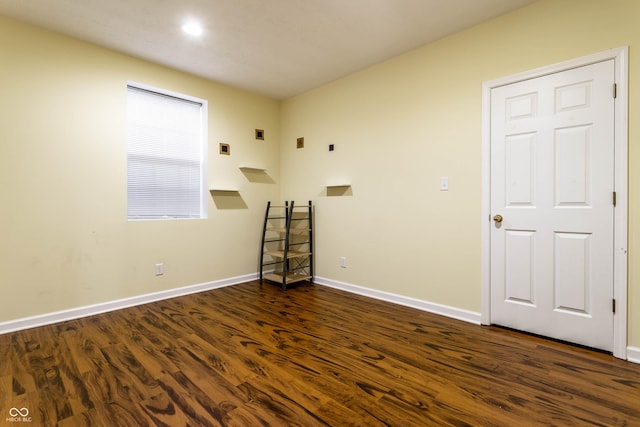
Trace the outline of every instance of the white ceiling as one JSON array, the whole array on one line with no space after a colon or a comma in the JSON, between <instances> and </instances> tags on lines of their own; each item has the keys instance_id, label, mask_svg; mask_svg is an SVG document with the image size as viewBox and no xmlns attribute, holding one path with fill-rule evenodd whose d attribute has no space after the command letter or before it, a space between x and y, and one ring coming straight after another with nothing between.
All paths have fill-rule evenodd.
<instances>
[{"instance_id":1,"label":"white ceiling","mask_svg":"<svg viewBox=\"0 0 640 427\"><path fill-rule=\"evenodd\" d=\"M284 99L319 86L535 1L531 0L0 0L0 14L220 82L278 99ZM198 40L183 33L180 26L188 20L196 20L204 26L205 32Z\"/></svg>"}]
</instances>

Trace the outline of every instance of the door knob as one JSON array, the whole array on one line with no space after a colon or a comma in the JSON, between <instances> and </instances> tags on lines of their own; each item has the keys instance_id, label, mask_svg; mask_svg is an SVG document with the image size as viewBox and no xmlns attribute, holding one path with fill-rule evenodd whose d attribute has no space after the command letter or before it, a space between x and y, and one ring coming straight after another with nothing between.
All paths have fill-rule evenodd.
<instances>
[{"instance_id":1,"label":"door knob","mask_svg":"<svg viewBox=\"0 0 640 427\"><path fill-rule=\"evenodd\" d=\"M500 223L504 220L503 219L502 215L498 214L496 214L493 218L493 219L496 223Z\"/></svg>"}]
</instances>

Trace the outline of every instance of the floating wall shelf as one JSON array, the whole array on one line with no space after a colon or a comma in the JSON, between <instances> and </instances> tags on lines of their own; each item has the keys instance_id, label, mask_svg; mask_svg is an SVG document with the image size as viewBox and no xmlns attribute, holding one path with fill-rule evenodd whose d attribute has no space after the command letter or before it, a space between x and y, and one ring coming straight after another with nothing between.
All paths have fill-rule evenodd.
<instances>
[{"instance_id":1,"label":"floating wall shelf","mask_svg":"<svg viewBox=\"0 0 640 427\"><path fill-rule=\"evenodd\" d=\"M352 188L351 184L332 184L326 186L326 195L330 197L341 196L352 196L353 194Z\"/></svg>"},{"instance_id":2,"label":"floating wall shelf","mask_svg":"<svg viewBox=\"0 0 640 427\"><path fill-rule=\"evenodd\" d=\"M239 190L232 189L226 188L213 188L209 190L214 203L219 210L227 210L248 209L248 207L241 195Z\"/></svg>"},{"instance_id":3,"label":"floating wall shelf","mask_svg":"<svg viewBox=\"0 0 640 427\"><path fill-rule=\"evenodd\" d=\"M239 168L245 176L247 180L253 183L272 184L276 182L271 178L267 172L267 169L255 167L245 166L240 166Z\"/></svg>"}]
</instances>

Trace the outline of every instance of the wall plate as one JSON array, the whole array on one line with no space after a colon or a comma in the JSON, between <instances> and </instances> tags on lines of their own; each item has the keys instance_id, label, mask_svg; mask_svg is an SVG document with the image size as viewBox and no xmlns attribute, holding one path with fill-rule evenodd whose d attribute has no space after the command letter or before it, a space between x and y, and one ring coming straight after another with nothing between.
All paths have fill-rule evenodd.
<instances>
[{"instance_id":1,"label":"wall plate","mask_svg":"<svg viewBox=\"0 0 640 427\"><path fill-rule=\"evenodd\" d=\"M449 189L449 181L448 177L441 177L440 180L440 191L448 191Z\"/></svg>"},{"instance_id":2,"label":"wall plate","mask_svg":"<svg viewBox=\"0 0 640 427\"><path fill-rule=\"evenodd\" d=\"M230 155L230 144L220 143L220 151L219 151L221 155Z\"/></svg>"}]
</instances>

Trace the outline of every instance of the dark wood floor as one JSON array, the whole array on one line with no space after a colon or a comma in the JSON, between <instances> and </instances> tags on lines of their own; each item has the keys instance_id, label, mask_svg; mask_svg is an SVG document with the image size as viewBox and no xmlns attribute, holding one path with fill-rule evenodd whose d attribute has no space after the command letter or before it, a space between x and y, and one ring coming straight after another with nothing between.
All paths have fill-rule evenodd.
<instances>
[{"instance_id":1,"label":"dark wood floor","mask_svg":"<svg viewBox=\"0 0 640 427\"><path fill-rule=\"evenodd\" d=\"M640 426L640 366L599 353L496 328L477 326L316 285L305 284L285 292L271 284L249 283L0 336L0 425L69 426L342 426L486 426L569 425ZM28 408L32 422L19 424L8 419L11 408Z\"/></svg>"}]
</instances>

